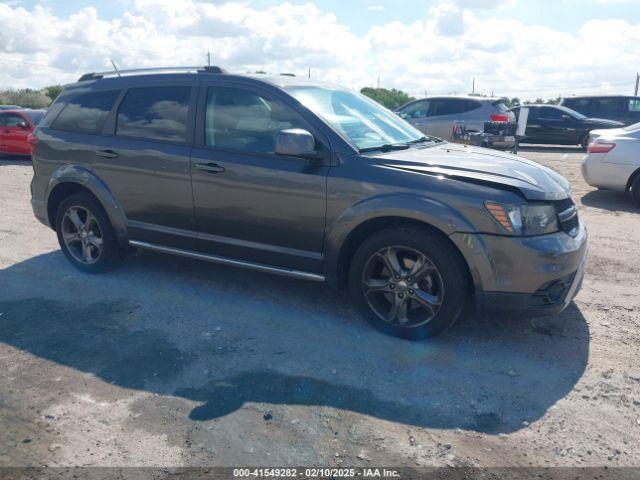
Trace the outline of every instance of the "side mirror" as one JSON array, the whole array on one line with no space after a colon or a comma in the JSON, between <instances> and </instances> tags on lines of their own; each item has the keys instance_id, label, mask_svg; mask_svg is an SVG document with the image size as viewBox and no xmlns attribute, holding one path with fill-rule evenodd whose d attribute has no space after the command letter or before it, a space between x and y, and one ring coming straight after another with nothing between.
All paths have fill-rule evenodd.
<instances>
[{"instance_id":1,"label":"side mirror","mask_svg":"<svg viewBox=\"0 0 640 480\"><path fill-rule=\"evenodd\" d=\"M301 129L288 129L277 132L275 142L275 153L282 155L307 158L319 158L319 153L316 149L316 142L314 136L308 131Z\"/></svg>"},{"instance_id":2,"label":"side mirror","mask_svg":"<svg viewBox=\"0 0 640 480\"><path fill-rule=\"evenodd\" d=\"M29 129L29 125L24 121L22 121L17 123L17 127L18 127L25 130L28 129Z\"/></svg>"}]
</instances>

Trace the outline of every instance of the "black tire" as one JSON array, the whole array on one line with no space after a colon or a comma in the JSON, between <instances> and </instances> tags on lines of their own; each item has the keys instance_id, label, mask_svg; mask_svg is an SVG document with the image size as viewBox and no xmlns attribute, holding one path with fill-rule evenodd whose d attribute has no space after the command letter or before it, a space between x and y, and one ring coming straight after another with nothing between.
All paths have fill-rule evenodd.
<instances>
[{"instance_id":1,"label":"black tire","mask_svg":"<svg viewBox=\"0 0 640 480\"><path fill-rule=\"evenodd\" d=\"M589 141L590 137L589 133L586 133L583 137L580 143L581 148L585 151L587 151L589 145Z\"/></svg>"},{"instance_id":2,"label":"black tire","mask_svg":"<svg viewBox=\"0 0 640 480\"><path fill-rule=\"evenodd\" d=\"M80 193L65 198L59 205L56 216L56 231L61 249L69 261L78 269L87 273L100 273L110 270L118 265L123 259L125 255L117 240L114 230L102 205L92 195ZM86 224L84 229L77 226L82 224Z\"/></svg>"},{"instance_id":3,"label":"black tire","mask_svg":"<svg viewBox=\"0 0 640 480\"><path fill-rule=\"evenodd\" d=\"M634 201L639 208L640 206L640 175L638 175L635 179L631 186L630 192Z\"/></svg>"},{"instance_id":4,"label":"black tire","mask_svg":"<svg viewBox=\"0 0 640 480\"><path fill-rule=\"evenodd\" d=\"M460 255L450 243L439 234L428 229L409 227L397 227L378 232L363 242L357 250L351 261L349 276L350 291L359 310L370 324L384 333L405 339L418 340L434 336L452 325L462 316L469 298L470 289L466 267ZM406 306L396 320L383 319L385 302L389 304L389 316L394 312L395 302L403 301ZM390 255L399 259L401 274L392 278L386 258ZM424 266L430 262L430 266L423 268L429 275L417 280L409 275L421 262ZM440 301L426 308L424 298ZM391 282L387 288L375 283L387 281L387 276ZM403 300L397 300L401 293L405 295ZM398 306L395 311L403 309Z\"/></svg>"}]
</instances>

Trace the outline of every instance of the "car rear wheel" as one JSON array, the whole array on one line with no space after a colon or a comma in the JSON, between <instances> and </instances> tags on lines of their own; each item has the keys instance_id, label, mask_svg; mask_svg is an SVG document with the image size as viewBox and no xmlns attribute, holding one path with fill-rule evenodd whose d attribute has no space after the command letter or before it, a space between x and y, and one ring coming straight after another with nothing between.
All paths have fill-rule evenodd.
<instances>
[{"instance_id":1,"label":"car rear wheel","mask_svg":"<svg viewBox=\"0 0 640 480\"><path fill-rule=\"evenodd\" d=\"M581 141L580 146L581 144L582 149L586 151L588 148L590 141L590 136L588 132L587 134L585 134Z\"/></svg>"},{"instance_id":2,"label":"car rear wheel","mask_svg":"<svg viewBox=\"0 0 640 480\"><path fill-rule=\"evenodd\" d=\"M438 234L426 229L401 227L382 231L372 236L361 245L352 260L349 279L351 292L359 309L367 321L379 330L397 337L417 340L433 336L450 326L462 315L468 299L469 288L466 275L466 268L460 256L450 244Z\"/></svg>"},{"instance_id":3,"label":"car rear wheel","mask_svg":"<svg viewBox=\"0 0 640 480\"><path fill-rule=\"evenodd\" d=\"M634 201L639 208L640 206L640 175L638 175L632 184L631 189L631 194Z\"/></svg>"},{"instance_id":4,"label":"car rear wheel","mask_svg":"<svg viewBox=\"0 0 640 480\"><path fill-rule=\"evenodd\" d=\"M56 218L56 230L60 246L67 259L78 269L88 273L98 273L113 269L124 257L124 252L118 243L115 233L106 213L97 200L86 194L77 194L69 197L62 201L58 208Z\"/></svg>"}]
</instances>

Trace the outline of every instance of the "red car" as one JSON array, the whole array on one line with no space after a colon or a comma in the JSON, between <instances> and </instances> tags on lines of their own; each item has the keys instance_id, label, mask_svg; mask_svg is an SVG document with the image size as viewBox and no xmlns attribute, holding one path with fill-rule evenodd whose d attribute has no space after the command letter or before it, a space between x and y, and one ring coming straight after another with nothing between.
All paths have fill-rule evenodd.
<instances>
[{"instance_id":1,"label":"red car","mask_svg":"<svg viewBox=\"0 0 640 480\"><path fill-rule=\"evenodd\" d=\"M6 110L0 111L0 155L31 155L31 146L27 140L30 133L32 133L45 114L45 110L38 110L23 109L19 110Z\"/></svg>"}]
</instances>

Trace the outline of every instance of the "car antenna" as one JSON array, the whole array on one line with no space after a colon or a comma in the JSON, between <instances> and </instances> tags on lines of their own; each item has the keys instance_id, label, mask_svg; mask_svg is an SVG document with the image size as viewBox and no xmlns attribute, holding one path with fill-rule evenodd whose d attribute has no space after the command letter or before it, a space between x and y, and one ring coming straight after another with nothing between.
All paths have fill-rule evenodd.
<instances>
[{"instance_id":1,"label":"car antenna","mask_svg":"<svg viewBox=\"0 0 640 480\"><path fill-rule=\"evenodd\" d=\"M117 67L114 61L112 60L114 59L110 59L111 62L113 66L116 73L117 73L118 77L121 77L120 72L119 72Z\"/></svg>"}]
</instances>

